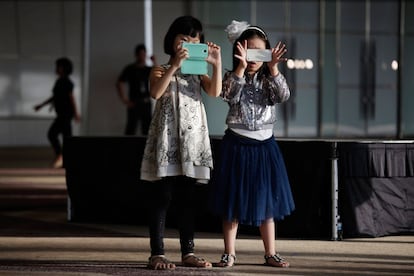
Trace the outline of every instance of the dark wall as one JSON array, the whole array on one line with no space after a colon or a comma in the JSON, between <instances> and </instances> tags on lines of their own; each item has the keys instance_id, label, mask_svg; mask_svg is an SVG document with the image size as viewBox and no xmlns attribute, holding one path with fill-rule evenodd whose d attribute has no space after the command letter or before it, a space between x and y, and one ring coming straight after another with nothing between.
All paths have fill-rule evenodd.
<instances>
[{"instance_id":1,"label":"dark wall","mask_svg":"<svg viewBox=\"0 0 414 276\"><path fill-rule=\"evenodd\" d=\"M297 210L277 224L278 237L309 238L331 238L331 164L334 154L339 157L339 212L344 228L344 236L378 236L406 232L414 232L414 202L410 199L414 198L414 146L397 144L393 145L357 143L338 143L338 148L333 148L334 143L329 141L278 141L279 145L284 157ZM140 180L140 166L146 137L72 137L65 141L64 160L68 192L71 200L71 221L82 222L124 223L130 224L146 225L148 220L148 204L152 196L148 189L151 183ZM208 185L201 185L196 187L197 206L196 231L221 232L221 219L210 214L207 207ZM220 158L220 138L211 138L214 160ZM174 227L177 215L173 202L167 217L167 226ZM258 229L241 225L240 232L258 234Z\"/></svg>"},{"instance_id":2,"label":"dark wall","mask_svg":"<svg viewBox=\"0 0 414 276\"><path fill-rule=\"evenodd\" d=\"M71 221L83 222L125 223L145 225L148 219L148 200L152 200L147 188L151 183L139 180L139 172L145 141L145 137L72 137L65 141L64 165L66 169L66 176L68 192L71 200ZM315 143L310 147L307 143L281 141L279 144L284 155L295 201L296 209L293 214L278 224L278 235L289 237L330 237L330 162L329 158L330 150L329 144ZM220 219L211 215L207 208L207 201L208 185L197 186L197 231L221 231ZM220 138L211 138L213 153L215 159L220 157ZM174 203L170 208L167 224L174 227L176 214ZM240 231L248 233L258 233L257 229L241 226Z\"/></svg>"}]
</instances>

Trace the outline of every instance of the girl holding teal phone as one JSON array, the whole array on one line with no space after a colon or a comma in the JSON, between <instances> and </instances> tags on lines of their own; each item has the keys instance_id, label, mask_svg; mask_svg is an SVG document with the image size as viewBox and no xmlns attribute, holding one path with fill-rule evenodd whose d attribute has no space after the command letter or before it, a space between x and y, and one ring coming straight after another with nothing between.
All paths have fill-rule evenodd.
<instances>
[{"instance_id":1,"label":"girl holding teal phone","mask_svg":"<svg viewBox=\"0 0 414 276\"><path fill-rule=\"evenodd\" d=\"M194 47L204 42L204 37L201 22L192 16L184 16L176 19L169 28L164 40L164 52L171 56L167 64L154 67L150 74L150 95L157 100L146 143L141 166L141 180L150 181L151 196L150 217L149 225L151 254L148 265L150 269L170 270L175 268L175 264L167 259L164 253L164 235L166 215L170 201L174 198L177 202L182 265L203 268L212 266L210 262L198 257L194 253L194 198L194 191L196 182L207 183L210 178L210 171L213 166L212 154L210 144L206 112L202 100L201 91L204 90L209 96L216 97L220 96L222 85L221 60L220 47L210 41L204 46L207 52L202 51L204 61L212 65L212 74L211 78L206 74L199 74L194 69L186 74L182 73L184 61L190 58ZM194 45L189 47L183 47L183 43L188 43Z\"/></svg>"},{"instance_id":2,"label":"girl holding teal phone","mask_svg":"<svg viewBox=\"0 0 414 276\"><path fill-rule=\"evenodd\" d=\"M184 74L188 74L203 75L207 74L208 70L208 64L206 60L208 56L208 45L203 43L193 43L183 42L182 47L188 51L188 58L183 61L181 68L181 72Z\"/></svg>"}]
</instances>

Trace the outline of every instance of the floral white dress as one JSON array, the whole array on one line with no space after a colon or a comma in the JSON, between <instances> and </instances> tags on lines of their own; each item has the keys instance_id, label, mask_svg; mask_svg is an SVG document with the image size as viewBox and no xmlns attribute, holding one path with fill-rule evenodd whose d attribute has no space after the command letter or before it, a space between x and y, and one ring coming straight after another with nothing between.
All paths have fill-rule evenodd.
<instances>
[{"instance_id":1,"label":"floral white dress","mask_svg":"<svg viewBox=\"0 0 414 276\"><path fill-rule=\"evenodd\" d=\"M213 162L208 129L207 118L204 105L202 101L202 92L200 75L184 75L178 70L173 77L166 91L161 98L157 100L146 143L141 166L141 179L149 181L160 180L162 177L184 175L193 178L198 179L198 182L207 183L210 178L210 172L213 166ZM163 65L164 69L168 69L169 65Z\"/></svg>"}]
</instances>

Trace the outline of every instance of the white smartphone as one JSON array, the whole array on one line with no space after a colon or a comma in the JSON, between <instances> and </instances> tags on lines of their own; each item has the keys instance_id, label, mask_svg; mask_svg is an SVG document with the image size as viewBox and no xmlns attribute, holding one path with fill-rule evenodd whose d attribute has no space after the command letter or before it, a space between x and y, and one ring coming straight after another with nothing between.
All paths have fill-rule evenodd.
<instances>
[{"instance_id":1,"label":"white smartphone","mask_svg":"<svg viewBox=\"0 0 414 276\"><path fill-rule=\"evenodd\" d=\"M267 62L271 61L272 57L271 50L269 49L247 49L247 53L246 57L247 61L254 61Z\"/></svg>"}]
</instances>

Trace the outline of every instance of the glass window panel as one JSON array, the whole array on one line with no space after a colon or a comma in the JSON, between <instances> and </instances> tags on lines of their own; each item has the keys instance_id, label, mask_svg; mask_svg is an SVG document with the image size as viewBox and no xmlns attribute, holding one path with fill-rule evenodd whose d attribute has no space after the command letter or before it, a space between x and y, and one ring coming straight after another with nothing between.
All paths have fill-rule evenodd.
<instances>
[{"instance_id":1,"label":"glass window panel","mask_svg":"<svg viewBox=\"0 0 414 276\"><path fill-rule=\"evenodd\" d=\"M280 104L276 105L276 119L277 117L276 123L275 123L273 128L274 132L274 135L278 137L282 137L285 136L286 138L287 134L285 132L286 122L287 121L283 120L284 114L283 116L284 108L284 104Z\"/></svg>"},{"instance_id":2,"label":"glass window panel","mask_svg":"<svg viewBox=\"0 0 414 276\"><path fill-rule=\"evenodd\" d=\"M394 90L391 91L387 89L377 89L375 97L375 117L369 121L368 130L368 135L381 136L391 136L395 135L396 131L396 116L397 112L396 108L397 106L397 102L396 91Z\"/></svg>"},{"instance_id":3,"label":"glass window panel","mask_svg":"<svg viewBox=\"0 0 414 276\"><path fill-rule=\"evenodd\" d=\"M55 70L55 60L47 60L43 61L37 60L27 60L22 62L21 66L23 68L20 74L21 90L21 98L19 102L20 115L47 116L55 116L54 111L51 112L47 106L38 112L34 112L33 107L34 105L44 101L51 96L54 83L56 79Z\"/></svg>"},{"instance_id":4,"label":"glass window panel","mask_svg":"<svg viewBox=\"0 0 414 276\"><path fill-rule=\"evenodd\" d=\"M386 86L396 88L398 79L397 73L398 64L397 62L398 58L398 51L397 47L398 37L389 35L376 35L374 39L376 43L376 81L377 85L382 86ZM397 67L393 69L393 65Z\"/></svg>"},{"instance_id":5,"label":"glass window panel","mask_svg":"<svg viewBox=\"0 0 414 276\"><path fill-rule=\"evenodd\" d=\"M340 3L341 15L340 13L341 23L341 28L342 32L350 32L365 33L365 1L341 1Z\"/></svg>"},{"instance_id":6,"label":"glass window panel","mask_svg":"<svg viewBox=\"0 0 414 276\"><path fill-rule=\"evenodd\" d=\"M51 91L56 79L55 70L55 60L62 55L68 55L74 63L74 74L70 76L75 83L75 98L80 107L80 89L82 38L82 11L83 5L82 1L60 2L45 1L33 3L29 1L9 1L0 3L0 23L5 18L9 23L0 24L0 37L2 42L0 48L0 116L8 117L19 116L42 117L50 117L55 115L46 108L34 113L33 106L45 100L51 96ZM19 29L15 30L16 25Z\"/></svg>"},{"instance_id":7,"label":"glass window panel","mask_svg":"<svg viewBox=\"0 0 414 276\"><path fill-rule=\"evenodd\" d=\"M280 1L256 1L257 5L257 25L263 28L268 32L273 29L283 29L285 26L286 15L285 8L285 3Z\"/></svg>"},{"instance_id":8,"label":"glass window panel","mask_svg":"<svg viewBox=\"0 0 414 276\"><path fill-rule=\"evenodd\" d=\"M68 56L73 58L77 57L80 59L82 51L83 31L83 12L82 14L83 2L81 1L64 1L64 9L65 15L63 19L64 28L65 32L64 47L64 53Z\"/></svg>"},{"instance_id":9,"label":"glass window panel","mask_svg":"<svg viewBox=\"0 0 414 276\"><path fill-rule=\"evenodd\" d=\"M21 46L21 54L28 57L54 57L62 55L63 51L63 39L62 16L63 16L61 7L62 3L49 1L41 2L37 1L35 2L19 2L18 7L18 18L20 26L19 30Z\"/></svg>"},{"instance_id":10,"label":"glass window panel","mask_svg":"<svg viewBox=\"0 0 414 276\"><path fill-rule=\"evenodd\" d=\"M376 24L377 20L390 11L395 14L398 10L395 6L383 3L370 3L372 23L368 40L365 36L365 25L359 35L355 29L356 24L362 24L366 16L357 8L362 9L361 3L341 3L342 7L341 13L342 19L340 45L340 66L338 70L339 87L338 92L338 124L339 134L347 136L380 137L396 136L397 108L396 98L397 92L397 69L392 69L393 61L397 61L398 32L394 23L398 21L398 17L392 17L393 23L389 19L387 28L382 24ZM355 16L356 23L351 20L351 6L355 9ZM360 85L367 85L361 89Z\"/></svg>"},{"instance_id":11,"label":"glass window panel","mask_svg":"<svg viewBox=\"0 0 414 276\"><path fill-rule=\"evenodd\" d=\"M404 9L405 15L405 26L407 34L413 35L414 33L414 15L413 17L414 11L414 1L405 1L405 11Z\"/></svg>"},{"instance_id":12,"label":"glass window panel","mask_svg":"<svg viewBox=\"0 0 414 276\"><path fill-rule=\"evenodd\" d=\"M339 56L340 62L338 72L338 77L339 85L347 85L358 86L360 81L361 59L361 54L363 41L364 37L359 35L345 35L345 34L341 36L340 45L340 51Z\"/></svg>"},{"instance_id":13,"label":"glass window panel","mask_svg":"<svg viewBox=\"0 0 414 276\"><path fill-rule=\"evenodd\" d=\"M221 51L222 63L223 73L227 70L232 70L232 43L228 40L226 32L225 33L224 28L215 26L207 26L205 29L205 39L208 41L212 41L221 47Z\"/></svg>"},{"instance_id":14,"label":"glass window panel","mask_svg":"<svg viewBox=\"0 0 414 276\"><path fill-rule=\"evenodd\" d=\"M283 44L284 42L287 46L289 48L289 46L286 34L284 32L280 32L268 31L266 30L269 39L270 45L274 47L280 40ZM287 55L289 55L289 50L288 51L286 54Z\"/></svg>"},{"instance_id":15,"label":"glass window panel","mask_svg":"<svg viewBox=\"0 0 414 276\"><path fill-rule=\"evenodd\" d=\"M394 34L398 33L398 23L399 5L399 1L376 1L371 3L371 27L372 33L381 32L394 33Z\"/></svg>"},{"instance_id":16,"label":"glass window panel","mask_svg":"<svg viewBox=\"0 0 414 276\"><path fill-rule=\"evenodd\" d=\"M365 132L363 127L365 127L363 118L361 117L359 95L359 89L338 88L338 110L337 108L338 116L338 135L344 137L363 136Z\"/></svg>"},{"instance_id":17,"label":"glass window panel","mask_svg":"<svg viewBox=\"0 0 414 276\"><path fill-rule=\"evenodd\" d=\"M19 99L20 95L19 89L19 78L18 80L20 66L17 60L13 59L0 59L0 117L9 116L15 114L17 111L17 106L16 104Z\"/></svg>"},{"instance_id":18,"label":"glass window panel","mask_svg":"<svg viewBox=\"0 0 414 276\"><path fill-rule=\"evenodd\" d=\"M310 31L318 31L319 23L319 1L290 1L290 6L291 4L290 11L291 12L290 19L291 28L296 29Z\"/></svg>"},{"instance_id":19,"label":"glass window panel","mask_svg":"<svg viewBox=\"0 0 414 276\"><path fill-rule=\"evenodd\" d=\"M16 35L16 23L14 15L15 15L15 3L10 1L0 1L0 36L1 40L0 47L0 56L17 56L18 51Z\"/></svg>"},{"instance_id":20,"label":"glass window panel","mask_svg":"<svg viewBox=\"0 0 414 276\"><path fill-rule=\"evenodd\" d=\"M401 109L402 117L402 128L404 131L404 137L414 137L414 92L414 67L412 62L407 64L401 69L402 81L401 85L402 101L402 111ZM405 60L414 60L414 52L411 50L414 49L414 36L407 36L405 41L404 50L404 56Z\"/></svg>"},{"instance_id":21,"label":"glass window panel","mask_svg":"<svg viewBox=\"0 0 414 276\"><path fill-rule=\"evenodd\" d=\"M325 14L324 12L325 18L322 18L323 22L325 22L324 28L328 31L326 32L332 32L332 33L336 31L337 12L336 4L337 5L336 1L326 1L324 2L325 10Z\"/></svg>"},{"instance_id":22,"label":"glass window panel","mask_svg":"<svg viewBox=\"0 0 414 276\"><path fill-rule=\"evenodd\" d=\"M303 84L315 86L318 84L318 36L314 34L304 33L299 33L295 36L296 42L296 53L293 53L292 58L299 62L302 66L305 61L305 69L296 70L297 77L297 81L298 85ZM310 69L311 64L308 62L311 62L313 67Z\"/></svg>"},{"instance_id":23,"label":"glass window panel","mask_svg":"<svg viewBox=\"0 0 414 276\"><path fill-rule=\"evenodd\" d=\"M240 1L201 1L197 4L199 8L203 24L219 25L226 26L231 23L232 20L243 21L250 21L250 14L251 6L249 0L244 0Z\"/></svg>"},{"instance_id":24,"label":"glass window panel","mask_svg":"<svg viewBox=\"0 0 414 276\"><path fill-rule=\"evenodd\" d=\"M315 137L317 134L317 91L312 88L301 87L297 87L295 91L295 117L289 119L288 133L290 137Z\"/></svg>"}]
</instances>

